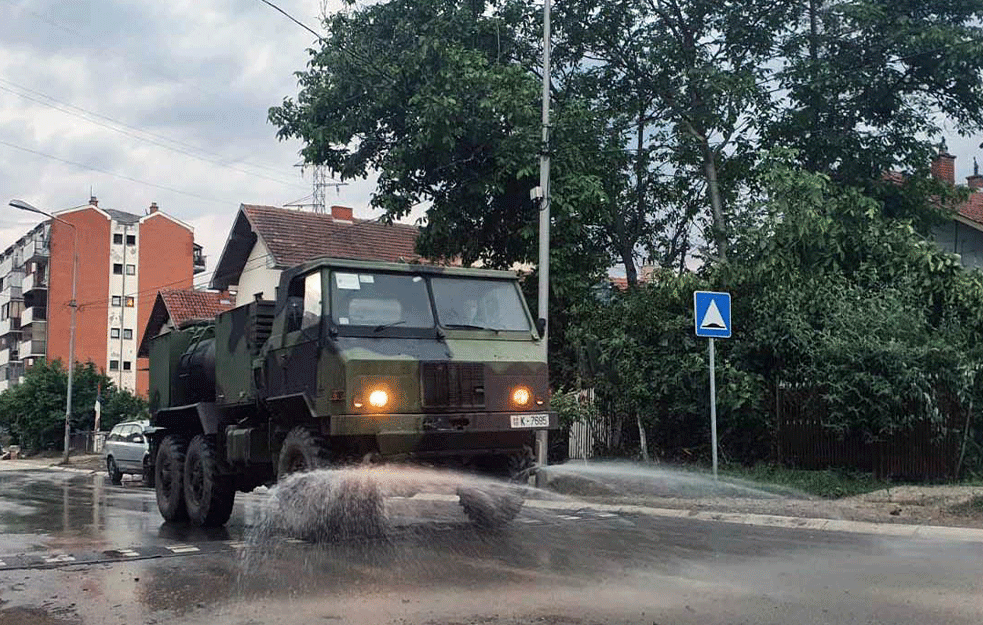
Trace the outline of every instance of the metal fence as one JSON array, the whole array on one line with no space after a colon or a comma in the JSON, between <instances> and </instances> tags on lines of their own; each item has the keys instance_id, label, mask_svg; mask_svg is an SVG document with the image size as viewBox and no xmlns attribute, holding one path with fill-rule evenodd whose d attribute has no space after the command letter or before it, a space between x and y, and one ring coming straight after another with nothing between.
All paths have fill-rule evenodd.
<instances>
[{"instance_id":1,"label":"metal fence","mask_svg":"<svg viewBox=\"0 0 983 625\"><path fill-rule=\"evenodd\" d=\"M946 402L943 421L939 423L919 421L904 429L874 441L867 440L860 432L841 432L829 427L828 408L818 389L780 388L776 404L776 461L786 466L807 469L843 468L870 472L881 478L941 479L954 477L958 471L960 446L966 425L965 416L953 402Z\"/></svg>"},{"instance_id":2,"label":"metal fence","mask_svg":"<svg viewBox=\"0 0 983 625\"><path fill-rule=\"evenodd\" d=\"M69 447L70 451L80 454L97 454L102 452L103 446L108 432L95 432L87 431L85 432L77 432L70 434L69 443Z\"/></svg>"}]
</instances>

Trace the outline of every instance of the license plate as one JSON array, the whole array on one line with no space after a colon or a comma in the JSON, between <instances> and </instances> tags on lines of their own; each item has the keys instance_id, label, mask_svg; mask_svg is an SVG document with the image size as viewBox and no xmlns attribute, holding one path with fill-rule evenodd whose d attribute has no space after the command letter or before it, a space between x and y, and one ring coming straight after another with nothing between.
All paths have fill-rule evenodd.
<instances>
[{"instance_id":1,"label":"license plate","mask_svg":"<svg viewBox=\"0 0 983 625\"><path fill-rule=\"evenodd\" d=\"M510 418L512 428L537 428L542 427L544 428L549 426L549 414L527 414L525 415L511 415Z\"/></svg>"}]
</instances>

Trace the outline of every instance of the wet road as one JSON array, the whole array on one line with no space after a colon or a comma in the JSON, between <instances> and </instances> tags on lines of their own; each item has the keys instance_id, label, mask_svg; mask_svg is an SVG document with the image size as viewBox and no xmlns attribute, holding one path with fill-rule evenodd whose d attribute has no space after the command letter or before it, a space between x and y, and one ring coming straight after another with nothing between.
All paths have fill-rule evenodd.
<instances>
[{"instance_id":1,"label":"wet road","mask_svg":"<svg viewBox=\"0 0 983 625\"><path fill-rule=\"evenodd\" d=\"M110 487L103 478L44 471L0 471L0 625L93 623L128 624L177 623L238 625L332 623L462 624L537 623L586 625L596 623L685 624L732 623L979 623L983 614L983 544L916 541L843 533L744 526L684 519L600 512L588 508L560 511L526 508L511 529L497 535L472 530L454 502L412 499L387 501L395 527L387 539L366 539L344 544L314 545L274 537L260 540L254 532L262 511L264 495L240 495L232 522L220 531L201 532L162 523L151 491L136 486Z\"/></svg>"}]
</instances>

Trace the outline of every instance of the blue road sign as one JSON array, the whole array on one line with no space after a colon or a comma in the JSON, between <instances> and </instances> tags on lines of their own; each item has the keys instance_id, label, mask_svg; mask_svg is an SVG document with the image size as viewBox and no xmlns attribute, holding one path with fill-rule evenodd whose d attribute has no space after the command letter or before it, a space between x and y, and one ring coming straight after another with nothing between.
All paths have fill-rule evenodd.
<instances>
[{"instance_id":1,"label":"blue road sign","mask_svg":"<svg viewBox=\"0 0 983 625\"><path fill-rule=\"evenodd\" d=\"M696 336L711 338L731 338L731 299L729 293L709 292L694 292L694 319Z\"/></svg>"}]
</instances>

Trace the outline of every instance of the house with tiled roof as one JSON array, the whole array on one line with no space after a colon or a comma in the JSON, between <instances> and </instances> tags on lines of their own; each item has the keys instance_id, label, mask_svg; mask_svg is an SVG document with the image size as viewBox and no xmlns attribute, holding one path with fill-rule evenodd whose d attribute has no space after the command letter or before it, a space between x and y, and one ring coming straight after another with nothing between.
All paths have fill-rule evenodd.
<instances>
[{"instance_id":1,"label":"house with tiled roof","mask_svg":"<svg viewBox=\"0 0 983 625\"><path fill-rule=\"evenodd\" d=\"M970 192L968 200L958 206L952 221L937 228L934 234L936 242L942 249L959 255L963 266L972 268L983 269L983 175L980 175L978 164L974 158L974 174L967 177L967 186ZM955 157L943 148L933 160L931 170L934 178L955 186Z\"/></svg>"},{"instance_id":2,"label":"house with tiled roof","mask_svg":"<svg viewBox=\"0 0 983 625\"><path fill-rule=\"evenodd\" d=\"M248 302L258 295L265 299L275 299L281 271L301 263L322 257L391 262L414 262L419 260L415 247L418 231L416 227L403 224L385 224L378 221L354 219L352 208L333 206L329 215L269 206L242 204L235 219L224 249L215 267L211 288L221 291L232 290L237 291L237 304Z\"/></svg>"},{"instance_id":3,"label":"house with tiled roof","mask_svg":"<svg viewBox=\"0 0 983 625\"><path fill-rule=\"evenodd\" d=\"M229 292L215 292L187 289L159 290L139 347L138 356L148 357L150 340L159 335L175 329L181 329L200 322L213 320L218 314L232 308L234 304L234 297Z\"/></svg>"}]
</instances>

